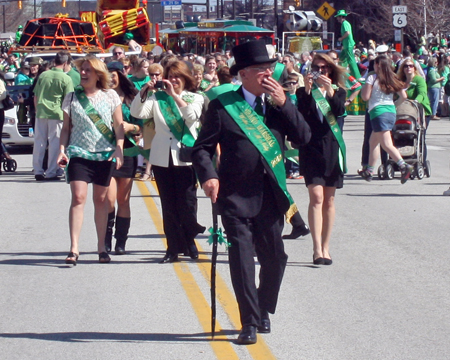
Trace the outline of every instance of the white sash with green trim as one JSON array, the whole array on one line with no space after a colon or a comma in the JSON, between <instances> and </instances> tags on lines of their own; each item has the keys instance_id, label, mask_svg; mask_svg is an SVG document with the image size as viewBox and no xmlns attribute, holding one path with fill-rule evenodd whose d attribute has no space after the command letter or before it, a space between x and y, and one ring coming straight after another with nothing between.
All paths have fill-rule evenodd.
<instances>
[{"instance_id":1,"label":"white sash with green trim","mask_svg":"<svg viewBox=\"0 0 450 360\"><path fill-rule=\"evenodd\" d=\"M270 130L244 98L234 91L229 92L222 94L217 97L233 120L234 120L251 142L262 155L276 179L279 186L289 201L290 207L286 214L286 221L290 222L291 217L298 211L296 205L293 200L287 189L286 182L285 166L283 160L283 153L277 140Z\"/></svg>"}]
</instances>

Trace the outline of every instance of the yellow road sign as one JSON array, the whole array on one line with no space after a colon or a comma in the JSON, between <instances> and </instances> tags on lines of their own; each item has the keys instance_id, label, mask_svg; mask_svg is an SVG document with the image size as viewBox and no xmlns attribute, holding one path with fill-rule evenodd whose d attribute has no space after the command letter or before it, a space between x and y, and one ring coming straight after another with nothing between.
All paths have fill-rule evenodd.
<instances>
[{"instance_id":1,"label":"yellow road sign","mask_svg":"<svg viewBox=\"0 0 450 360\"><path fill-rule=\"evenodd\" d=\"M316 12L325 20L328 20L336 11L328 2L324 2Z\"/></svg>"}]
</instances>

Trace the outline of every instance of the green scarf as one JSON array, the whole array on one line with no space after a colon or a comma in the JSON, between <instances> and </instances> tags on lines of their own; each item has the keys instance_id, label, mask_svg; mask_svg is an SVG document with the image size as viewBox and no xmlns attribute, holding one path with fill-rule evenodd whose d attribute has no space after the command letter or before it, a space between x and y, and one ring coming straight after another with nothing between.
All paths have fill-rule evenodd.
<instances>
[{"instance_id":1,"label":"green scarf","mask_svg":"<svg viewBox=\"0 0 450 360\"><path fill-rule=\"evenodd\" d=\"M283 160L283 153L277 140L271 132L249 104L236 91L230 91L217 97L228 113L233 119L252 143L262 155L276 179L279 186L289 201L290 207L286 214L286 221L290 222L291 217L298 211L295 203L287 190L286 181L285 168Z\"/></svg>"},{"instance_id":2,"label":"green scarf","mask_svg":"<svg viewBox=\"0 0 450 360\"><path fill-rule=\"evenodd\" d=\"M187 146L192 147L194 144L195 140L190 131L189 128L183 129L185 126L184 121L173 98L163 91L158 91L154 94L158 102L160 110L169 128L174 135L177 140Z\"/></svg>"},{"instance_id":3,"label":"green scarf","mask_svg":"<svg viewBox=\"0 0 450 360\"><path fill-rule=\"evenodd\" d=\"M346 160L346 148L345 143L342 136L341 130L337 122L334 114L332 113L330 105L316 84L314 83L311 91L312 95L324 117L327 121L339 145L339 162L340 168L343 173L347 173Z\"/></svg>"},{"instance_id":4,"label":"green scarf","mask_svg":"<svg viewBox=\"0 0 450 360\"><path fill-rule=\"evenodd\" d=\"M113 132L105 123L97 111L93 106L86 95L83 88L80 86L75 89L75 94L79 102L84 110L85 110L86 114L91 120L99 131L104 137L107 141L113 145L115 145L115 136Z\"/></svg>"}]
</instances>

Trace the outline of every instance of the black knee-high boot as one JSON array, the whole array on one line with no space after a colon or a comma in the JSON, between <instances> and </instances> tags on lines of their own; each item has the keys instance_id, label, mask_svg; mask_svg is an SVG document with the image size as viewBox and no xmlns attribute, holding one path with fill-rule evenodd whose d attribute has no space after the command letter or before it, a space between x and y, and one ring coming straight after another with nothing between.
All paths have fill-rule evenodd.
<instances>
[{"instance_id":1,"label":"black knee-high boot","mask_svg":"<svg viewBox=\"0 0 450 360\"><path fill-rule=\"evenodd\" d=\"M112 244L112 238L114 225L115 217L115 210L114 210L108 214L108 219L106 232L105 237L105 246L106 250L108 253L111 252Z\"/></svg>"},{"instance_id":2,"label":"black knee-high boot","mask_svg":"<svg viewBox=\"0 0 450 360\"><path fill-rule=\"evenodd\" d=\"M131 218L125 218L117 216L116 218L115 239L116 237L115 254L118 255L122 255L126 253L125 250L125 245L128 237L128 233L130 225Z\"/></svg>"}]
</instances>

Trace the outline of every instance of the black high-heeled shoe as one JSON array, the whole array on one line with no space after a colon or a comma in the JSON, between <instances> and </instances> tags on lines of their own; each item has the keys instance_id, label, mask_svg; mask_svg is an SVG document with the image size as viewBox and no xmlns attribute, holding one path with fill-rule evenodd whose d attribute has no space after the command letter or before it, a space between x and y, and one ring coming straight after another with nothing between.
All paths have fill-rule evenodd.
<instances>
[{"instance_id":1,"label":"black high-heeled shoe","mask_svg":"<svg viewBox=\"0 0 450 360\"><path fill-rule=\"evenodd\" d=\"M178 255L176 254L174 254L167 252L166 253L162 260L158 262L161 264L167 263L171 263L177 261L178 259Z\"/></svg>"}]
</instances>

